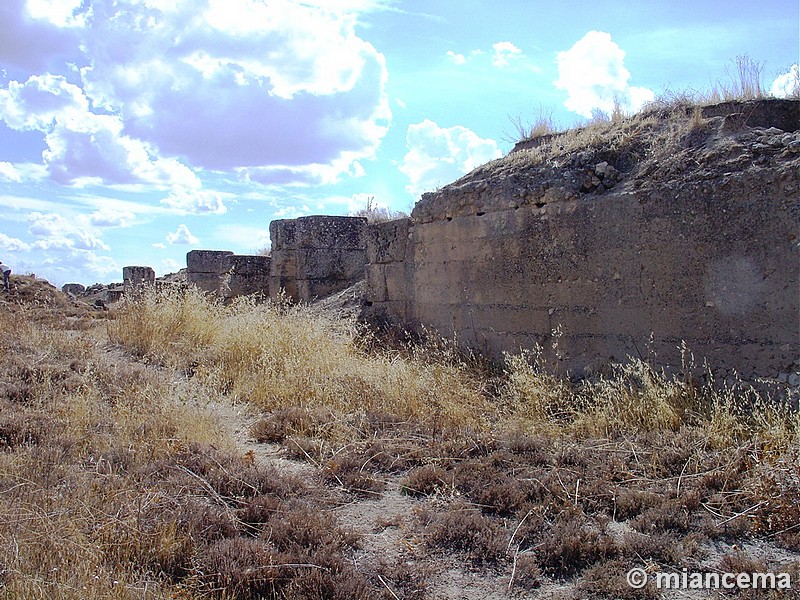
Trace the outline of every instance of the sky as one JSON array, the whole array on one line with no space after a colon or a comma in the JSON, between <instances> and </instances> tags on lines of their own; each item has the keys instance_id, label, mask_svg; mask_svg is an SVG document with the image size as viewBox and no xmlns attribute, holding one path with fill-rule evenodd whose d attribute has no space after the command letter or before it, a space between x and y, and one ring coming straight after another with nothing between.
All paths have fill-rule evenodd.
<instances>
[{"instance_id":1,"label":"sky","mask_svg":"<svg viewBox=\"0 0 800 600\"><path fill-rule=\"evenodd\" d=\"M761 64L763 86L778 97L798 82L800 18L797 0L615 0L293 0L1 0L0 19L0 259L17 273L34 273L56 285L121 281L124 265L147 265L161 275L185 268L188 250L213 249L251 255L269 248L269 222L313 214L347 215L371 204L408 213L421 195L451 182L480 165L508 153L519 136L518 127L548 116L561 128L576 126L618 102L631 114L655 98L730 83L739 55Z\"/></svg>"}]
</instances>

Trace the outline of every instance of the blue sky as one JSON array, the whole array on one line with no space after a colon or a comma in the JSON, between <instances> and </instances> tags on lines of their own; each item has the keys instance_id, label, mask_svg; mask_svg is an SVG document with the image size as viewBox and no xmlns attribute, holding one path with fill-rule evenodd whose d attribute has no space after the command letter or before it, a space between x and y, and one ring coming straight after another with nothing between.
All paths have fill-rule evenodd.
<instances>
[{"instance_id":1,"label":"blue sky","mask_svg":"<svg viewBox=\"0 0 800 600\"><path fill-rule=\"evenodd\" d=\"M346 214L365 205L367 198L396 210L409 210L423 193L449 183L476 166L510 151L517 131L511 119L531 122L544 112L563 128L581 123L596 110L608 110L616 96L631 113L666 91L706 90L717 81L728 82L737 56L746 55L763 65L763 85L781 95L797 79L800 29L797 0L730 1L678 0L568 2L544 0L3 0L0 16L0 259L19 273L32 272L57 284L120 281L123 265L150 265L159 275L183 268L190 249L222 249L251 254L267 246L269 221L311 214Z\"/></svg>"}]
</instances>

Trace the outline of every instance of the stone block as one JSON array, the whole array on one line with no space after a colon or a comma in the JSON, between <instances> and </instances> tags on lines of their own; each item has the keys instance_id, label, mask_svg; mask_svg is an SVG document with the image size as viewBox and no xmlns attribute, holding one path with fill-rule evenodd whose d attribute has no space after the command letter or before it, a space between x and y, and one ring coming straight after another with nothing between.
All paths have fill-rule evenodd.
<instances>
[{"instance_id":1,"label":"stone block","mask_svg":"<svg viewBox=\"0 0 800 600\"><path fill-rule=\"evenodd\" d=\"M364 249L314 248L297 250L297 279L324 279L346 281L354 283L364 278L364 267L366 263L366 253Z\"/></svg>"},{"instance_id":2,"label":"stone block","mask_svg":"<svg viewBox=\"0 0 800 600\"><path fill-rule=\"evenodd\" d=\"M192 250L187 255L187 272L192 273L224 273L230 271L230 258L234 253L230 251Z\"/></svg>"},{"instance_id":3,"label":"stone block","mask_svg":"<svg viewBox=\"0 0 800 600\"><path fill-rule=\"evenodd\" d=\"M266 273L268 277L271 266L271 257L262 255L234 255L230 257L230 269L233 274L255 276Z\"/></svg>"},{"instance_id":4,"label":"stone block","mask_svg":"<svg viewBox=\"0 0 800 600\"><path fill-rule=\"evenodd\" d=\"M76 283L68 283L63 285L61 291L66 294L71 295L77 296L83 293L86 288L82 284Z\"/></svg>"},{"instance_id":5,"label":"stone block","mask_svg":"<svg viewBox=\"0 0 800 600\"><path fill-rule=\"evenodd\" d=\"M403 261L405 257L411 220L406 218L368 225L366 233L366 241L367 259L369 263L379 264Z\"/></svg>"},{"instance_id":6,"label":"stone block","mask_svg":"<svg viewBox=\"0 0 800 600\"><path fill-rule=\"evenodd\" d=\"M282 219L280 220L275 220L271 222L269 228L271 243L271 249L274 256L275 251L297 249L296 238L296 219Z\"/></svg>"},{"instance_id":7,"label":"stone block","mask_svg":"<svg viewBox=\"0 0 800 600\"><path fill-rule=\"evenodd\" d=\"M393 263L385 265L385 280L387 296L387 300L392 301L407 301L408 291L408 282L406 264L402 263Z\"/></svg>"},{"instance_id":8,"label":"stone block","mask_svg":"<svg viewBox=\"0 0 800 600\"><path fill-rule=\"evenodd\" d=\"M289 277L269 276L269 296L274 300L284 297L295 302L299 302L301 299L298 292L297 281L294 277Z\"/></svg>"},{"instance_id":9,"label":"stone block","mask_svg":"<svg viewBox=\"0 0 800 600\"><path fill-rule=\"evenodd\" d=\"M388 299L386 280L386 265L374 264L368 264L365 268L366 292L366 300L373 303L380 302L386 302Z\"/></svg>"},{"instance_id":10,"label":"stone block","mask_svg":"<svg viewBox=\"0 0 800 600\"><path fill-rule=\"evenodd\" d=\"M322 216L309 216L296 219L295 226L295 242L297 248L311 249L332 248L346 250L365 249L366 245L365 236L368 221L362 217Z\"/></svg>"},{"instance_id":11,"label":"stone block","mask_svg":"<svg viewBox=\"0 0 800 600\"><path fill-rule=\"evenodd\" d=\"M229 275L226 273L213 273L187 272L187 280L189 284L194 286L207 293L214 294L225 298L228 294L228 285Z\"/></svg>"},{"instance_id":12,"label":"stone block","mask_svg":"<svg viewBox=\"0 0 800 600\"><path fill-rule=\"evenodd\" d=\"M139 292L146 286L152 286L155 280L155 272L151 267L143 266L127 266L123 268L123 281L124 291L127 295Z\"/></svg>"},{"instance_id":13,"label":"stone block","mask_svg":"<svg viewBox=\"0 0 800 600\"><path fill-rule=\"evenodd\" d=\"M270 277L289 278L297 279L297 254L295 250L282 250L273 252L270 262L269 272Z\"/></svg>"},{"instance_id":14,"label":"stone block","mask_svg":"<svg viewBox=\"0 0 800 600\"><path fill-rule=\"evenodd\" d=\"M351 285L351 282L344 280L319 279L296 280L297 290L297 300L304 302L311 302L317 299L324 298L347 288Z\"/></svg>"}]
</instances>

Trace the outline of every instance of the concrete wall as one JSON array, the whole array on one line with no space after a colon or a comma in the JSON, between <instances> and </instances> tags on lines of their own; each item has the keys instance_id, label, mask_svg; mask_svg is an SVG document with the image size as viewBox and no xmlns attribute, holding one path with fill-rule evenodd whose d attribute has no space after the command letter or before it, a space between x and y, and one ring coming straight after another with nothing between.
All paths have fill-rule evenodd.
<instances>
[{"instance_id":1,"label":"concrete wall","mask_svg":"<svg viewBox=\"0 0 800 600\"><path fill-rule=\"evenodd\" d=\"M269 295L269 277L271 261L270 256L256 255L234 255L229 258L231 267L230 276L228 283L228 296L232 297L255 294Z\"/></svg>"},{"instance_id":2,"label":"concrete wall","mask_svg":"<svg viewBox=\"0 0 800 600\"><path fill-rule=\"evenodd\" d=\"M778 130L757 131L734 123L732 138L714 138L712 151L700 143L687 147L686 155L702 158L696 171L679 170L656 177L648 172L586 194L568 171L546 174L554 184L543 184L521 168L467 178L422 199L409 220L371 226L367 278L368 313L412 327L423 325L494 356L540 345L549 361L577 376L604 369L608 364L639 356L671 369L681 368L680 344L685 343L700 368L706 360L714 372L752 377L784 378L800 369L800 135ZM793 119L781 121L782 126L798 130L796 104ZM730 115L707 127L730 127Z\"/></svg>"},{"instance_id":3,"label":"concrete wall","mask_svg":"<svg viewBox=\"0 0 800 600\"><path fill-rule=\"evenodd\" d=\"M275 299L282 291L292 300L306 302L338 292L363 279L366 260L366 219L356 217L310 216L289 220L277 220L270 223L270 233L272 248L272 257L270 275L270 295Z\"/></svg>"},{"instance_id":4,"label":"concrete wall","mask_svg":"<svg viewBox=\"0 0 800 600\"><path fill-rule=\"evenodd\" d=\"M407 287L371 286L369 299L403 321L431 326L447 336L455 334L467 345L495 354L540 344L550 351L554 330L561 328L558 350L563 366L575 374L632 356L647 356L650 339L660 364L680 366L679 344L684 340L699 360L724 369L735 369L745 376L786 373L800 358L798 336L799 303L797 231L786 200L764 193L737 199L723 189L701 198L689 192L673 198L640 193L613 194L603 198L508 210L429 223L411 227Z\"/></svg>"}]
</instances>

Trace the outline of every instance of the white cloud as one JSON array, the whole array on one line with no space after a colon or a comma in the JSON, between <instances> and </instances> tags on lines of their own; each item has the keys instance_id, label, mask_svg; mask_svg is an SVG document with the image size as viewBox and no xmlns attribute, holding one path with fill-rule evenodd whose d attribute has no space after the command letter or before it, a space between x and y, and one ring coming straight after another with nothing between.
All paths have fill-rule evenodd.
<instances>
[{"instance_id":1,"label":"white cloud","mask_svg":"<svg viewBox=\"0 0 800 600\"><path fill-rule=\"evenodd\" d=\"M22 176L12 163L0 161L0 180L4 180L12 182L22 182Z\"/></svg>"},{"instance_id":2,"label":"white cloud","mask_svg":"<svg viewBox=\"0 0 800 600\"><path fill-rule=\"evenodd\" d=\"M0 181L7 181L17 183L33 181L39 181L47 177L46 167L42 165L34 163L20 163L14 164L7 162L0 161Z\"/></svg>"},{"instance_id":3,"label":"white cloud","mask_svg":"<svg viewBox=\"0 0 800 600\"><path fill-rule=\"evenodd\" d=\"M87 43L90 56L115 55L115 61L95 59L90 67L81 70L87 93L102 106L122 111L127 131L158 148L163 155L183 156L194 166L217 170L279 166L299 172L314 165L330 165L347 154L351 160L371 156L388 128L390 113L385 87L387 72L383 56L355 33L356 18L350 13L335 13L284 0L266 3L249 0L209 0L205 5L187 1L176 3L174 10L146 10L137 3L125 8L134 18L98 20Z\"/></svg>"},{"instance_id":4,"label":"white cloud","mask_svg":"<svg viewBox=\"0 0 800 600\"><path fill-rule=\"evenodd\" d=\"M33 244L35 248L43 250L58 249L93 250L106 250L110 249L96 234L91 228L87 226L86 219L68 219L59 213L46 213L34 212L27 215L30 223L28 230L29 234L38 238Z\"/></svg>"},{"instance_id":5,"label":"white cloud","mask_svg":"<svg viewBox=\"0 0 800 600\"><path fill-rule=\"evenodd\" d=\"M216 192L197 189L185 189L181 190L174 190L165 198L161 200L162 204L182 212L197 214L223 214L228 211L220 194Z\"/></svg>"},{"instance_id":6,"label":"white cloud","mask_svg":"<svg viewBox=\"0 0 800 600\"><path fill-rule=\"evenodd\" d=\"M771 86L770 90L770 94L779 98L787 98L792 97L797 98L800 94L800 65L794 63L787 72L776 77Z\"/></svg>"},{"instance_id":7,"label":"white cloud","mask_svg":"<svg viewBox=\"0 0 800 600\"><path fill-rule=\"evenodd\" d=\"M110 208L103 208L89 215L88 220L91 225L95 227L105 228L120 227L129 227L135 220L135 214L127 211L121 211Z\"/></svg>"},{"instance_id":8,"label":"white cloud","mask_svg":"<svg viewBox=\"0 0 800 600\"><path fill-rule=\"evenodd\" d=\"M498 42L492 45L493 50L492 61L493 66L499 68L509 66L511 60L517 59L523 56L522 50L511 42L506 41L504 42Z\"/></svg>"},{"instance_id":9,"label":"white cloud","mask_svg":"<svg viewBox=\"0 0 800 600\"><path fill-rule=\"evenodd\" d=\"M28 251L31 249L31 245L17 238L12 237L0 232L0 249L11 251Z\"/></svg>"},{"instance_id":10,"label":"white cloud","mask_svg":"<svg viewBox=\"0 0 800 600\"><path fill-rule=\"evenodd\" d=\"M173 259L168 258L161 261L161 269L162 273L175 273L179 271L182 267L177 261Z\"/></svg>"},{"instance_id":11,"label":"white cloud","mask_svg":"<svg viewBox=\"0 0 800 600\"><path fill-rule=\"evenodd\" d=\"M467 61L466 57L462 54L456 53L452 51L448 51L447 56L454 64L459 65L463 65Z\"/></svg>"},{"instance_id":12,"label":"white cloud","mask_svg":"<svg viewBox=\"0 0 800 600\"><path fill-rule=\"evenodd\" d=\"M559 77L555 83L556 87L566 91L568 96L564 104L568 109L586 117L591 117L595 110L612 113L616 101L627 112L635 112L654 97L654 93L647 88L630 86L629 82L631 75L624 65L625 52L613 41L608 33L596 31L590 31L567 51L559 52L557 58Z\"/></svg>"},{"instance_id":13,"label":"white cloud","mask_svg":"<svg viewBox=\"0 0 800 600\"><path fill-rule=\"evenodd\" d=\"M79 43L80 41L76 31L57 26L50 20L32 18L28 8L32 4L30 0L3 0L0 10L0 62L6 65L35 72L42 72L57 61L76 60L80 58Z\"/></svg>"},{"instance_id":14,"label":"white cloud","mask_svg":"<svg viewBox=\"0 0 800 600\"><path fill-rule=\"evenodd\" d=\"M0 89L0 117L10 127L19 131L38 130L44 132L47 148L43 153L44 163L52 179L59 183L70 185L83 185L88 183L178 185L200 187L199 179L192 171L175 159L162 159L146 144L123 133L124 124L119 116L91 113L89 99L80 87L67 82L64 76L47 75L31 76L24 84L12 80L6 90Z\"/></svg>"},{"instance_id":15,"label":"white cloud","mask_svg":"<svg viewBox=\"0 0 800 600\"><path fill-rule=\"evenodd\" d=\"M0 116L11 128L43 131L48 145L44 158L53 179L68 186L101 183L120 185L144 184L199 190L198 170L253 171L253 180L274 175L268 169L278 169L278 178L296 182L332 180L358 170L357 161L373 157L390 124L391 116L386 88L387 70L383 55L356 33L359 13L390 8L391 2L380 0L337 0L333 2L298 2L291 0L34 0L5 0L0 13L0 61L27 69L34 74L24 83L14 81L0 91Z\"/></svg>"},{"instance_id":16,"label":"white cloud","mask_svg":"<svg viewBox=\"0 0 800 600\"><path fill-rule=\"evenodd\" d=\"M191 245L199 243L199 239L193 235L185 224L180 224L177 229L176 232L167 234L166 241L170 244Z\"/></svg>"},{"instance_id":17,"label":"white cloud","mask_svg":"<svg viewBox=\"0 0 800 600\"><path fill-rule=\"evenodd\" d=\"M410 182L406 189L413 197L451 182L480 165L502 156L495 140L482 138L469 129L462 126L455 126L448 128L441 128L434 121L426 120L420 123L410 125L407 132L407 144L408 152L399 168L401 172L407 176Z\"/></svg>"},{"instance_id":18,"label":"white cloud","mask_svg":"<svg viewBox=\"0 0 800 600\"><path fill-rule=\"evenodd\" d=\"M67 82L64 76L46 74L39 76L33 75L24 83L10 81L7 89L0 89L0 116L10 128L17 130L34 130L47 131L59 118L67 123L79 119L88 111L89 102L80 87Z\"/></svg>"}]
</instances>

